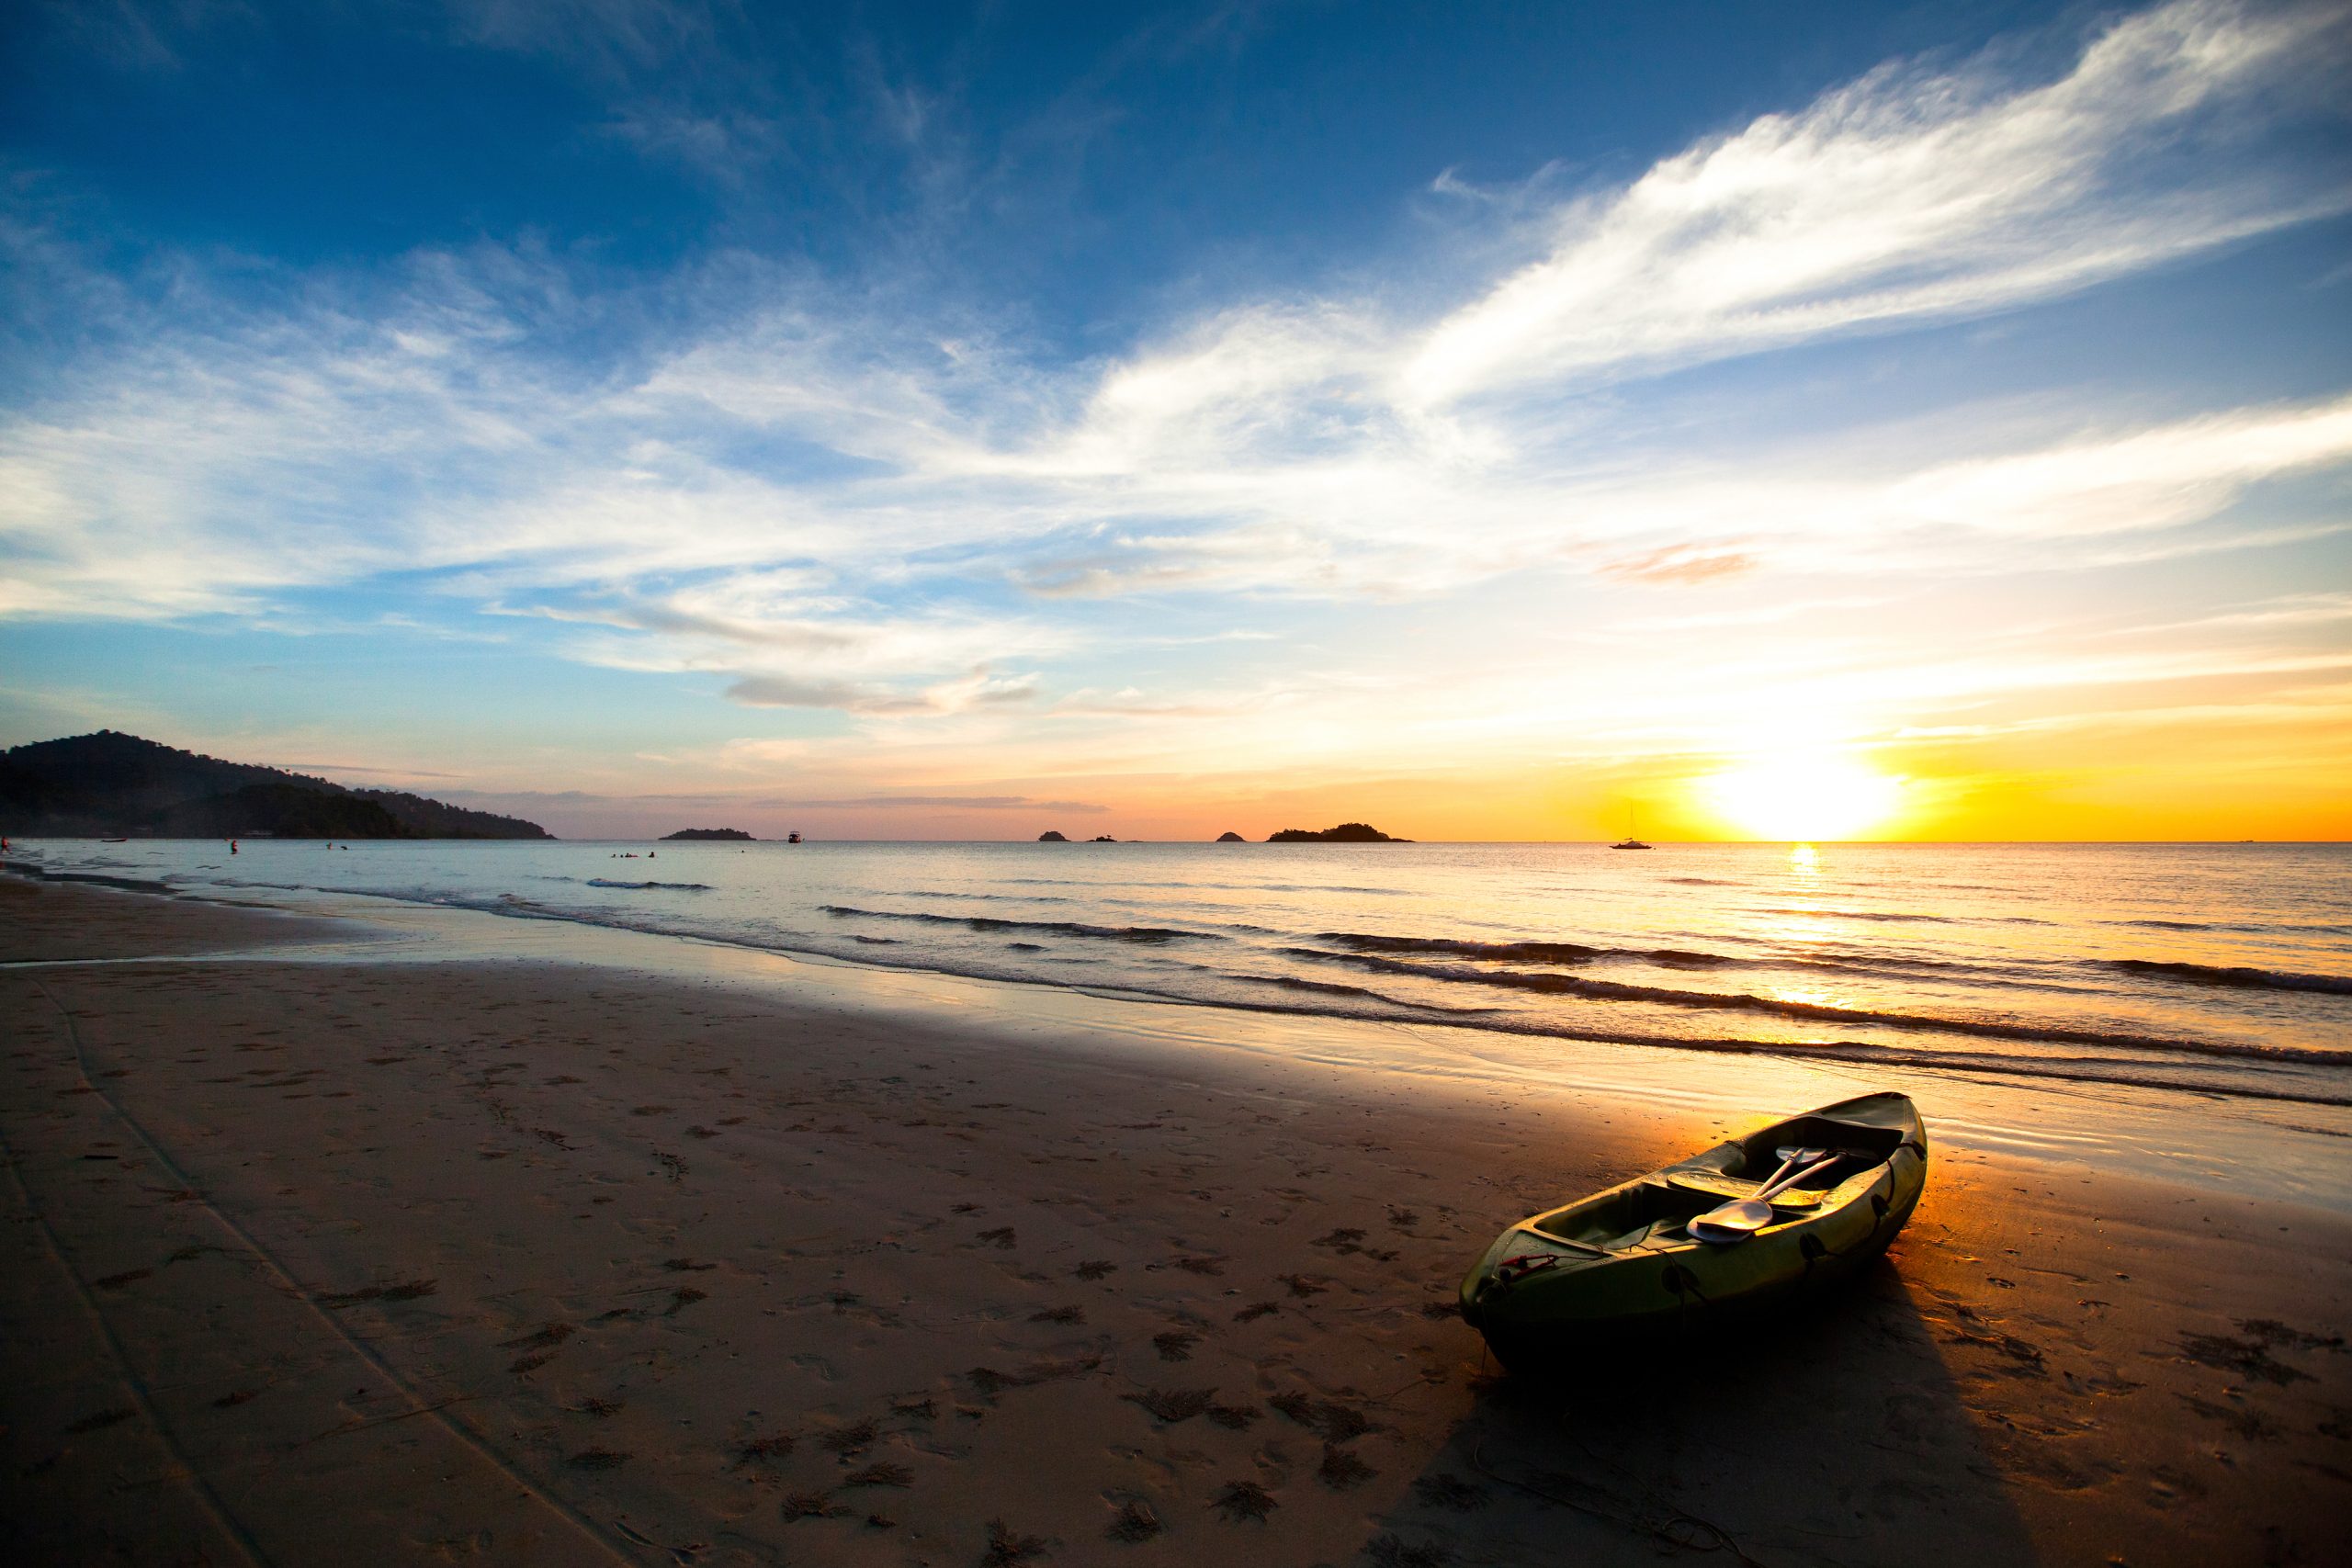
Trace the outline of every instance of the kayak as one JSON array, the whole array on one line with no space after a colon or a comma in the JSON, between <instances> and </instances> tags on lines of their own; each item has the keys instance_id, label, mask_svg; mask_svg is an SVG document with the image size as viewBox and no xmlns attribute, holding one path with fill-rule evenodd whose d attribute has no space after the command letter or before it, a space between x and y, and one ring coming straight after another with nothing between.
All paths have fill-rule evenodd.
<instances>
[{"instance_id":1,"label":"kayak","mask_svg":"<svg viewBox=\"0 0 2352 1568\"><path fill-rule=\"evenodd\" d=\"M1773 1124L1586 1199L1523 1219L1498 1237L1461 1284L1460 1309L1507 1368L1530 1369L1569 1360L1599 1342L1692 1332L1808 1294L1876 1258L1904 1226L1925 1188L1928 1151L1924 1124L1909 1098L1890 1091L1845 1100ZM1727 1233L1707 1215L1759 1196L1747 1234ZM1775 1190L1770 1179L1795 1167Z\"/></svg>"}]
</instances>

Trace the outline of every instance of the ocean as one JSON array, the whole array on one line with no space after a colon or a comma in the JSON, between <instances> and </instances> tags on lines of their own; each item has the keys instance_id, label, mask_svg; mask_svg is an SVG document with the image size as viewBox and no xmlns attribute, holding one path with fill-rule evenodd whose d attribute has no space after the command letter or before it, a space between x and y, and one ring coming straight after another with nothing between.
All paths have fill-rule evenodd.
<instances>
[{"instance_id":1,"label":"ocean","mask_svg":"<svg viewBox=\"0 0 2352 1568\"><path fill-rule=\"evenodd\" d=\"M572 922L896 967L1267 1013L1304 1013L1488 1032L1531 1052L1549 1037L1621 1047L1764 1055L2016 1082L2109 1083L2262 1101L2352 1107L2352 845L1664 845L1640 852L1591 844L1434 844L365 842L331 850L316 841L247 840L234 858L216 840L18 842L13 857L47 871L299 907L323 894L475 909L522 919Z\"/></svg>"}]
</instances>

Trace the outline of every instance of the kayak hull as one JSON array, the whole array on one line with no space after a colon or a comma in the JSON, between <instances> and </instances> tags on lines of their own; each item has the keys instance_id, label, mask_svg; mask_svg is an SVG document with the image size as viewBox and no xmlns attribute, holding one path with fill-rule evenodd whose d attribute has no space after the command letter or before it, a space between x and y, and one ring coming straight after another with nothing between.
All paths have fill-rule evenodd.
<instances>
[{"instance_id":1,"label":"kayak hull","mask_svg":"<svg viewBox=\"0 0 2352 1568\"><path fill-rule=\"evenodd\" d=\"M1907 1097L1883 1093L1844 1101L1770 1126L1574 1203L1532 1216L1505 1231L1463 1280L1461 1311L1508 1369L1529 1371L1589 1359L1591 1351L1627 1342L1709 1335L1735 1322L1786 1308L1835 1286L1880 1257L1908 1220L1925 1188L1928 1151L1924 1126ZM1772 1221L1746 1240L1718 1246L1691 1237L1687 1222L1720 1203L1750 1195L1777 1163L1776 1149L1792 1144L1828 1147L1844 1156L1816 1187L1803 1182L1771 1200Z\"/></svg>"}]
</instances>

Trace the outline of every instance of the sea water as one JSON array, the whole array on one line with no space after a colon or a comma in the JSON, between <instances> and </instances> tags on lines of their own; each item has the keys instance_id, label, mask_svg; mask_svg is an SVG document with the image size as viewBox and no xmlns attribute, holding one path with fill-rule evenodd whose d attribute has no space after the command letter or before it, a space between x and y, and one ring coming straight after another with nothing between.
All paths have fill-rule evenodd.
<instances>
[{"instance_id":1,"label":"sea water","mask_svg":"<svg viewBox=\"0 0 2352 1568\"><path fill-rule=\"evenodd\" d=\"M1522 1054L1555 1038L1623 1049L1750 1053L2013 1082L2114 1083L2271 1105L2352 1106L2352 845L1663 845L1644 852L1585 844L816 843L482 841L322 842L246 840L236 855L213 840L20 841L15 857L46 871L291 904L331 894L601 926L883 965L1275 1013L1305 1013L1489 1032Z\"/></svg>"}]
</instances>

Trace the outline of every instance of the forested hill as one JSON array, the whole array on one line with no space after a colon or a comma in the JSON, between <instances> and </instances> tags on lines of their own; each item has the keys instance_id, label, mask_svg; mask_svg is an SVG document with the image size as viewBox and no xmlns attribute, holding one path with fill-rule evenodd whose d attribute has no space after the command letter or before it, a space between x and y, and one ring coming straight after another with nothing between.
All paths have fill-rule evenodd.
<instances>
[{"instance_id":1,"label":"forested hill","mask_svg":"<svg viewBox=\"0 0 2352 1568\"><path fill-rule=\"evenodd\" d=\"M333 782L262 766L218 760L111 730L28 744L0 751L0 831L12 836L212 837L539 839L552 836L529 821L467 809L401 792L351 789Z\"/></svg>"}]
</instances>

